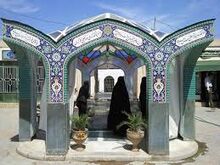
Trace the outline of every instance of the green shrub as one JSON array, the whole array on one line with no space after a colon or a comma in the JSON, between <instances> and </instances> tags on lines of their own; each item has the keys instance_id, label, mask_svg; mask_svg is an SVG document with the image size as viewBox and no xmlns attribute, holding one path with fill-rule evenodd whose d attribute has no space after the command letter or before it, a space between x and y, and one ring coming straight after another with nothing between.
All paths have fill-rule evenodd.
<instances>
[{"instance_id":1,"label":"green shrub","mask_svg":"<svg viewBox=\"0 0 220 165\"><path fill-rule=\"evenodd\" d=\"M89 119L87 115L78 116L74 116L72 115L70 119L72 122L72 126L73 128L71 129L76 130L83 130L83 131L88 127L89 123Z\"/></svg>"},{"instance_id":2,"label":"green shrub","mask_svg":"<svg viewBox=\"0 0 220 165\"><path fill-rule=\"evenodd\" d=\"M128 120L129 121L122 121L117 127L118 130L121 126L126 125L128 126L131 131L136 131L141 130L146 127L147 127L147 125L145 121L143 120L141 115L137 113L129 114L125 112L123 112L126 116L127 114Z\"/></svg>"}]
</instances>

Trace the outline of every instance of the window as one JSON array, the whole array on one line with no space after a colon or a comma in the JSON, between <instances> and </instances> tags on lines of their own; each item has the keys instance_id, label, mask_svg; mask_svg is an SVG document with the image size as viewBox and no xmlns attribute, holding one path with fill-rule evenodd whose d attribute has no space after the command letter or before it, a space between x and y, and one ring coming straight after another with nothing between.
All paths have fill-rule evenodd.
<instances>
[{"instance_id":1,"label":"window","mask_svg":"<svg viewBox=\"0 0 220 165\"><path fill-rule=\"evenodd\" d=\"M0 66L0 93L18 93L18 67L14 66Z\"/></svg>"},{"instance_id":2,"label":"window","mask_svg":"<svg viewBox=\"0 0 220 165\"><path fill-rule=\"evenodd\" d=\"M18 93L19 89L18 87L19 81L19 68L16 66L0 66L0 93ZM37 84L36 89L37 87L37 93L42 93L44 81L44 67L42 66L37 66Z\"/></svg>"},{"instance_id":3,"label":"window","mask_svg":"<svg viewBox=\"0 0 220 165\"><path fill-rule=\"evenodd\" d=\"M113 77L109 76L107 76L104 80L104 92L112 92L113 90L114 85L114 81Z\"/></svg>"}]
</instances>

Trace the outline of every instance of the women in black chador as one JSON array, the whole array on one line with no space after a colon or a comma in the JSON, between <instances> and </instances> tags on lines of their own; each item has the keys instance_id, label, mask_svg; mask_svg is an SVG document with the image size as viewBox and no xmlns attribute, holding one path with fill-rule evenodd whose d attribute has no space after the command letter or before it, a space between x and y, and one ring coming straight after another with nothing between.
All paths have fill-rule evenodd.
<instances>
[{"instance_id":1,"label":"women in black chador","mask_svg":"<svg viewBox=\"0 0 220 165\"><path fill-rule=\"evenodd\" d=\"M83 85L80 89L76 102L76 104L79 110L79 116L84 115L82 114L86 114L87 110L87 100L89 97L89 82L87 81L85 81Z\"/></svg>"},{"instance_id":2,"label":"women in black chador","mask_svg":"<svg viewBox=\"0 0 220 165\"><path fill-rule=\"evenodd\" d=\"M117 82L113 89L111 100L110 108L107 125L108 129L115 131L113 132L119 135L124 136L126 135L126 129L129 128L125 125L117 129L117 125L118 125L123 121L127 121L127 116L122 112L125 112L129 114L131 113L130 106L129 97L124 80L124 77L119 77Z\"/></svg>"},{"instance_id":3,"label":"women in black chador","mask_svg":"<svg viewBox=\"0 0 220 165\"><path fill-rule=\"evenodd\" d=\"M142 118L145 119L147 118L147 114L146 103L146 77L143 77L141 82L140 89L139 102L140 100L139 104L142 114Z\"/></svg>"}]
</instances>

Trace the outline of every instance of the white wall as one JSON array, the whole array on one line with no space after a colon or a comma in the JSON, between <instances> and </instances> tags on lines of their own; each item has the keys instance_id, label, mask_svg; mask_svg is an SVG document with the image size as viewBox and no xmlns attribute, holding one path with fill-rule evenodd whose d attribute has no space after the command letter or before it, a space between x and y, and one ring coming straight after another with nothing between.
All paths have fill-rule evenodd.
<instances>
[{"instance_id":1,"label":"white wall","mask_svg":"<svg viewBox=\"0 0 220 165\"><path fill-rule=\"evenodd\" d=\"M140 91L140 86L142 79L142 77L146 76L146 66L144 65L140 67L137 69L137 84L136 82L137 87L136 85L137 91L137 99L139 97Z\"/></svg>"},{"instance_id":2,"label":"white wall","mask_svg":"<svg viewBox=\"0 0 220 165\"><path fill-rule=\"evenodd\" d=\"M74 91L75 89L78 91L75 91L75 95L77 95L75 97L79 96L78 95L79 90L82 85L82 74L80 70L78 69L76 69L75 73L76 71L75 76L75 82Z\"/></svg>"},{"instance_id":3,"label":"white wall","mask_svg":"<svg viewBox=\"0 0 220 165\"><path fill-rule=\"evenodd\" d=\"M117 81L119 76L124 76L124 74L123 70L119 69L98 69L98 74L99 88L99 92L104 92L104 79L108 76L112 76L114 80L114 85Z\"/></svg>"},{"instance_id":4,"label":"white wall","mask_svg":"<svg viewBox=\"0 0 220 165\"><path fill-rule=\"evenodd\" d=\"M90 96L92 99L95 95L95 76L93 75L91 75L90 80Z\"/></svg>"}]
</instances>

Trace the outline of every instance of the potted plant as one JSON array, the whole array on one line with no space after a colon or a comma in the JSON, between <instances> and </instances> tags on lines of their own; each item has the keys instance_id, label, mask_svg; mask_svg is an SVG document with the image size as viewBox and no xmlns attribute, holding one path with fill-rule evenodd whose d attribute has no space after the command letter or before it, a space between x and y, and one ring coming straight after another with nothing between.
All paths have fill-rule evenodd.
<instances>
[{"instance_id":1,"label":"potted plant","mask_svg":"<svg viewBox=\"0 0 220 165\"><path fill-rule=\"evenodd\" d=\"M120 123L117 127L117 129L124 125L127 125L128 127L126 134L127 135L127 139L132 142L133 146L132 147L132 151L136 152L140 150L139 149L138 146L140 142L141 142L144 137L144 128L148 126L147 125L144 120L143 120L141 115L137 113L129 114L125 112L122 112L127 115L128 119L127 121L124 121Z\"/></svg>"},{"instance_id":2,"label":"potted plant","mask_svg":"<svg viewBox=\"0 0 220 165\"><path fill-rule=\"evenodd\" d=\"M84 146L83 144L87 138L88 136L88 128L87 128L89 123L89 119L87 115L76 116L72 115L70 119L72 122L72 138L76 144L76 150L80 151L84 149L85 148L85 144Z\"/></svg>"}]
</instances>

